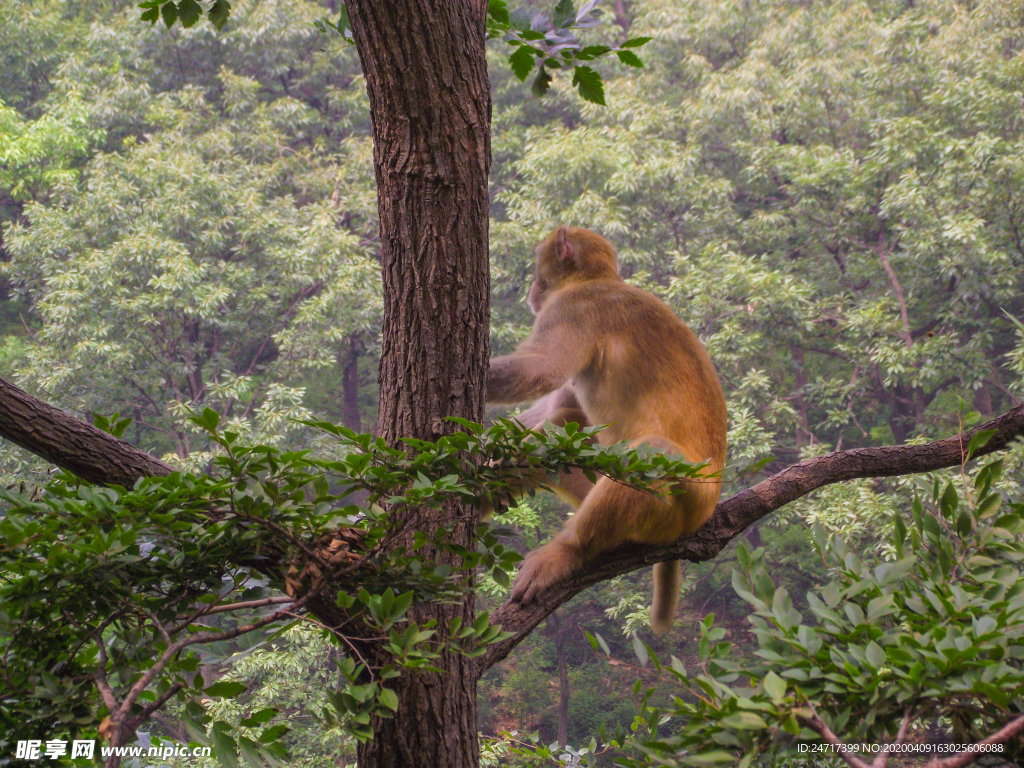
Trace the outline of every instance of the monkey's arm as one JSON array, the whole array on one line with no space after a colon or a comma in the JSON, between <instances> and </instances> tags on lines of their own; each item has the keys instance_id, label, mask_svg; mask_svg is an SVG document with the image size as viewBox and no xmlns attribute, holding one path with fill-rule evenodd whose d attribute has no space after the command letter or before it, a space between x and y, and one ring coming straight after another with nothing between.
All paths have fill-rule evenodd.
<instances>
[{"instance_id":1,"label":"monkey's arm","mask_svg":"<svg viewBox=\"0 0 1024 768\"><path fill-rule=\"evenodd\" d=\"M512 403L538 399L560 388L584 367L593 355L595 340L587 338L570 323L547 323L539 317L534 333L511 355L492 358L487 376L487 402Z\"/></svg>"},{"instance_id":2,"label":"monkey's arm","mask_svg":"<svg viewBox=\"0 0 1024 768\"><path fill-rule=\"evenodd\" d=\"M514 403L540 398L560 388L573 373L547 356L529 352L517 351L516 353L491 359L487 377L487 402L502 403Z\"/></svg>"},{"instance_id":3,"label":"monkey's arm","mask_svg":"<svg viewBox=\"0 0 1024 768\"><path fill-rule=\"evenodd\" d=\"M579 320L580 309L578 301L566 300L561 296L550 301L537 318L533 332L512 355L501 356L491 359L487 377L487 402L512 403L538 399L560 388L571 378L585 367L592 358L599 340L595 333L585 331L587 325Z\"/></svg>"}]
</instances>

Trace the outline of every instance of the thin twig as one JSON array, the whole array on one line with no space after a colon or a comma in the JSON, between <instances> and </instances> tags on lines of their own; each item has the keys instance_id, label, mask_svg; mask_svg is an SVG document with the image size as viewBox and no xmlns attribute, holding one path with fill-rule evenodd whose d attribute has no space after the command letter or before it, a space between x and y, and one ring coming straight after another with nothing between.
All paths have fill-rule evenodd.
<instances>
[{"instance_id":1,"label":"thin twig","mask_svg":"<svg viewBox=\"0 0 1024 768\"><path fill-rule=\"evenodd\" d=\"M827 726L818 715L813 705L808 701L809 706L814 714L812 718L797 717L800 721L818 733L822 739L834 748L834 753L838 754L852 768L873 768L872 766L852 753L846 746Z\"/></svg>"},{"instance_id":2,"label":"thin twig","mask_svg":"<svg viewBox=\"0 0 1024 768\"><path fill-rule=\"evenodd\" d=\"M871 768L887 768L888 760L894 746L899 746L905 741L910 723L913 719L913 708L908 708L905 712L898 730L895 742L887 743L883 752L876 757L872 764Z\"/></svg>"}]
</instances>

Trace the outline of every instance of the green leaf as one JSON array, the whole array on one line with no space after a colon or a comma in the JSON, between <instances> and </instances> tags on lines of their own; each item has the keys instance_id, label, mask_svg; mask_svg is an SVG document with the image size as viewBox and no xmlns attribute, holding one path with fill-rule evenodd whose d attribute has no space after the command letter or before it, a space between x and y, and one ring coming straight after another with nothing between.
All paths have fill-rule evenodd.
<instances>
[{"instance_id":1,"label":"green leaf","mask_svg":"<svg viewBox=\"0 0 1024 768\"><path fill-rule=\"evenodd\" d=\"M779 703L784 699L787 688L786 682L780 677L770 670L763 680L764 690L775 703Z\"/></svg>"},{"instance_id":2,"label":"green leaf","mask_svg":"<svg viewBox=\"0 0 1024 768\"><path fill-rule=\"evenodd\" d=\"M534 67L535 61L532 51L528 46L519 46L509 57L509 62L514 72L520 81L525 81L527 77Z\"/></svg>"},{"instance_id":3,"label":"green leaf","mask_svg":"<svg viewBox=\"0 0 1024 768\"><path fill-rule=\"evenodd\" d=\"M559 0L556 5L553 11L553 24L556 29L566 28L574 23L576 19L576 12L572 0Z\"/></svg>"},{"instance_id":4,"label":"green leaf","mask_svg":"<svg viewBox=\"0 0 1024 768\"><path fill-rule=\"evenodd\" d=\"M868 645L865 651L865 656L869 664L875 669L883 666L886 660L886 655L884 650L872 640Z\"/></svg>"},{"instance_id":5,"label":"green leaf","mask_svg":"<svg viewBox=\"0 0 1024 768\"><path fill-rule=\"evenodd\" d=\"M794 736L800 735L800 728L799 723L795 715L791 713L788 717L784 719L781 725L784 731Z\"/></svg>"},{"instance_id":6,"label":"green leaf","mask_svg":"<svg viewBox=\"0 0 1024 768\"><path fill-rule=\"evenodd\" d=\"M488 16L498 24L505 26L510 25L510 19L509 14L505 0L489 0L488 7Z\"/></svg>"},{"instance_id":7,"label":"green leaf","mask_svg":"<svg viewBox=\"0 0 1024 768\"><path fill-rule=\"evenodd\" d=\"M995 516L998 512L1002 503L1002 498L998 493L994 493L980 501L977 510L977 515L979 519L984 520Z\"/></svg>"},{"instance_id":8,"label":"green leaf","mask_svg":"<svg viewBox=\"0 0 1024 768\"><path fill-rule=\"evenodd\" d=\"M644 66L642 60L633 52L626 50L621 50L616 52L617 56L622 63L630 67L641 68Z\"/></svg>"},{"instance_id":9,"label":"green leaf","mask_svg":"<svg viewBox=\"0 0 1024 768\"><path fill-rule=\"evenodd\" d=\"M649 660L649 653L647 647L639 637L633 633L632 640L634 651L641 665L642 666L646 667Z\"/></svg>"},{"instance_id":10,"label":"green leaf","mask_svg":"<svg viewBox=\"0 0 1024 768\"><path fill-rule=\"evenodd\" d=\"M531 91L535 97L539 98L546 94L550 87L551 77L546 67L541 65L538 73L531 86Z\"/></svg>"},{"instance_id":11,"label":"green leaf","mask_svg":"<svg viewBox=\"0 0 1024 768\"><path fill-rule=\"evenodd\" d=\"M335 28L344 37L351 37L351 25L345 4L342 2L339 9L339 18Z\"/></svg>"},{"instance_id":12,"label":"green leaf","mask_svg":"<svg viewBox=\"0 0 1024 768\"><path fill-rule=\"evenodd\" d=\"M99 413L93 412L93 425L100 430L109 433L111 432L111 427L110 420L106 417Z\"/></svg>"},{"instance_id":13,"label":"green leaf","mask_svg":"<svg viewBox=\"0 0 1024 768\"><path fill-rule=\"evenodd\" d=\"M955 488L951 482L947 484L940 500L940 510L945 517L950 518L957 508L958 504L958 496Z\"/></svg>"},{"instance_id":14,"label":"green leaf","mask_svg":"<svg viewBox=\"0 0 1024 768\"><path fill-rule=\"evenodd\" d=\"M399 705L399 701L397 695L393 690L385 688L381 688L378 697L379 701L390 710L397 711Z\"/></svg>"},{"instance_id":15,"label":"green leaf","mask_svg":"<svg viewBox=\"0 0 1024 768\"><path fill-rule=\"evenodd\" d=\"M177 8L178 15L184 28L191 28L200 18L202 13L202 7L194 0L179 0Z\"/></svg>"},{"instance_id":16,"label":"green leaf","mask_svg":"<svg viewBox=\"0 0 1024 768\"><path fill-rule=\"evenodd\" d=\"M231 7L229 0L216 0L214 4L210 9L208 13L209 20L214 24L218 31L222 30L229 18Z\"/></svg>"},{"instance_id":17,"label":"green leaf","mask_svg":"<svg viewBox=\"0 0 1024 768\"><path fill-rule=\"evenodd\" d=\"M967 448L965 460L970 460L976 452L986 445L998 430L978 430L971 438Z\"/></svg>"},{"instance_id":18,"label":"green leaf","mask_svg":"<svg viewBox=\"0 0 1024 768\"><path fill-rule=\"evenodd\" d=\"M269 721L278 713L277 709L269 707L260 710L254 713L250 716L242 721L241 725L249 727L260 725Z\"/></svg>"},{"instance_id":19,"label":"green leaf","mask_svg":"<svg viewBox=\"0 0 1024 768\"><path fill-rule=\"evenodd\" d=\"M634 48L642 46L653 40L653 38L640 36L640 37L633 38L626 41L620 46L623 48Z\"/></svg>"},{"instance_id":20,"label":"green leaf","mask_svg":"<svg viewBox=\"0 0 1024 768\"><path fill-rule=\"evenodd\" d=\"M173 1L165 2L161 9L161 16L167 28L172 27L178 17L178 11L177 7Z\"/></svg>"},{"instance_id":21,"label":"green leaf","mask_svg":"<svg viewBox=\"0 0 1024 768\"><path fill-rule=\"evenodd\" d=\"M217 722L211 732L212 746L212 750L218 761L227 768L239 768L237 752L237 745L234 739L227 730L228 727L225 723Z\"/></svg>"},{"instance_id":22,"label":"green leaf","mask_svg":"<svg viewBox=\"0 0 1024 768\"><path fill-rule=\"evenodd\" d=\"M199 419L200 424L207 430L212 432L216 430L220 420L220 416L218 412L211 408L205 407Z\"/></svg>"},{"instance_id":23,"label":"green leaf","mask_svg":"<svg viewBox=\"0 0 1024 768\"><path fill-rule=\"evenodd\" d=\"M279 723L269 727L262 732L259 738L259 742L263 744L268 744L278 740L280 736L289 730L287 725Z\"/></svg>"},{"instance_id":24,"label":"green leaf","mask_svg":"<svg viewBox=\"0 0 1024 768\"><path fill-rule=\"evenodd\" d=\"M238 746L241 756L245 759L246 763L254 768L264 768L265 762L256 743L245 737L239 737L238 742Z\"/></svg>"},{"instance_id":25,"label":"green leaf","mask_svg":"<svg viewBox=\"0 0 1024 768\"><path fill-rule=\"evenodd\" d=\"M140 17L143 22L149 22L151 25L156 23L159 20L160 14L158 1L152 3L140 3L139 7L145 9Z\"/></svg>"},{"instance_id":26,"label":"green leaf","mask_svg":"<svg viewBox=\"0 0 1024 768\"><path fill-rule=\"evenodd\" d=\"M719 723L723 727L728 729L745 730L758 730L767 729L768 725L760 716L753 712L745 711L738 711L723 718Z\"/></svg>"},{"instance_id":27,"label":"green leaf","mask_svg":"<svg viewBox=\"0 0 1024 768\"><path fill-rule=\"evenodd\" d=\"M894 519L894 528L898 543L903 544L906 540L908 531L905 524L897 513Z\"/></svg>"},{"instance_id":28,"label":"green leaf","mask_svg":"<svg viewBox=\"0 0 1024 768\"><path fill-rule=\"evenodd\" d=\"M688 673L684 664L682 661L673 655L670 657L672 669L679 675L684 677L688 677Z\"/></svg>"},{"instance_id":29,"label":"green leaf","mask_svg":"<svg viewBox=\"0 0 1024 768\"><path fill-rule=\"evenodd\" d=\"M231 681L221 681L212 684L204 689L204 693L211 696L229 698L233 698L246 691L247 687L244 683Z\"/></svg>"},{"instance_id":30,"label":"green leaf","mask_svg":"<svg viewBox=\"0 0 1024 768\"><path fill-rule=\"evenodd\" d=\"M576 66L574 72L573 85L578 87L579 94L584 100L606 107L603 82L600 74L591 67L583 66Z\"/></svg>"}]
</instances>

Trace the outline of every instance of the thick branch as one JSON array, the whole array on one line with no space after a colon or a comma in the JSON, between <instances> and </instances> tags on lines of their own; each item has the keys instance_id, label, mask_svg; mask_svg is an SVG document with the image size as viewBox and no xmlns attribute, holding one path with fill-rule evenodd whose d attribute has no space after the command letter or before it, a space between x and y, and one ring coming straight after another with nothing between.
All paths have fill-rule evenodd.
<instances>
[{"instance_id":1,"label":"thick branch","mask_svg":"<svg viewBox=\"0 0 1024 768\"><path fill-rule=\"evenodd\" d=\"M974 455L979 456L1003 449L1015 438L1024 434L1024 405L1019 405L995 419L961 435L920 445L873 447L834 452L798 463L719 503L713 517L692 536L666 546L652 547L624 545L604 554L589 569L549 588L537 601L527 605L508 602L495 611L490 619L514 636L490 647L478 664L481 673L502 659L542 621L560 606L585 589L595 584L658 562L676 559L698 562L712 559L749 525L774 511L820 487L847 480L911 474L962 465L971 436L981 430L996 430L989 442Z\"/></svg>"},{"instance_id":2,"label":"thick branch","mask_svg":"<svg viewBox=\"0 0 1024 768\"><path fill-rule=\"evenodd\" d=\"M167 465L133 446L75 418L54 407L35 398L7 381L0 379L0 437L11 441L65 470L91 482L131 488L138 479L145 476L166 475L173 471Z\"/></svg>"},{"instance_id":3,"label":"thick branch","mask_svg":"<svg viewBox=\"0 0 1024 768\"><path fill-rule=\"evenodd\" d=\"M963 752L953 756L942 758L935 757L926 764L924 768L961 768L988 754L995 754L976 750ZM995 733L979 742L975 746L986 746L1004 743L1024 732L1024 715L1012 720Z\"/></svg>"}]
</instances>

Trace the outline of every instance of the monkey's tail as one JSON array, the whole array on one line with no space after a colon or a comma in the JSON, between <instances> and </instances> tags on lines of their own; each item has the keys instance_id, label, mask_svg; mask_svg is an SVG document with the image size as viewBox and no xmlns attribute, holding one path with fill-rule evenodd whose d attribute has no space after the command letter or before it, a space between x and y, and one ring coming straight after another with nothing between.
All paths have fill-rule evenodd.
<instances>
[{"instance_id":1,"label":"monkey's tail","mask_svg":"<svg viewBox=\"0 0 1024 768\"><path fill-rule=\"evenodd\" d=\"M650 623L652 630L656 636L661 636L668 632L674 624L678 602L680 579L680 564L678 560L656 563L653 567L653 596L650 614Z\"/></svg>"}]
</instances>

